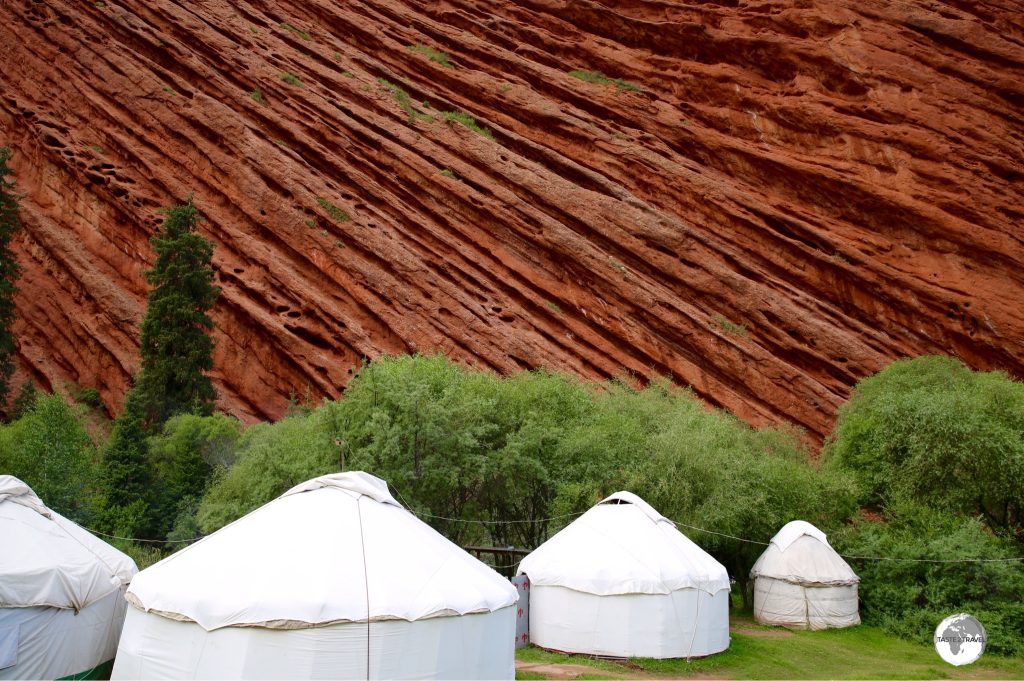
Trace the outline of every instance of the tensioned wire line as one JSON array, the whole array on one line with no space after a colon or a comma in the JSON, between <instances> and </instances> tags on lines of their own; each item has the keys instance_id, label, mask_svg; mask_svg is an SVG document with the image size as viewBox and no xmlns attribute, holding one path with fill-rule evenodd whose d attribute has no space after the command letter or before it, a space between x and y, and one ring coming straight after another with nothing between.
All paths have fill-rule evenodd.
<instances>
[{"instance_id":1,"label":"tensioned wire line","mask_svg":"<svg viewBox=\"0 0 1024 681\"><path fill-rule=\"evenodd\" d=\"M96 535L116 539L128 541L146 543L157 543L161 544L174 543L193 543L202 538L178 540L160 540L126 537L106 533L81 525L80 526L84 529Z\"/></svg>"},{"instance_id":2,"label":"tensioned wire line","mask_svg":"<svg viewBox=\"0 0 1024 681\"><path fill-rule=\"evenodd\" d=\"M454 518L435 515L419 511L408 510L417 516L454 522L475 523L489 525L534 523L542 523L565 518L579 516L585 512L579 512L569 513L551 517L538 519L510 520L494 520L472 519Z\"/></svg>"},{"instance_id":3,"label":"tensioned wire line","mask_svg":"<svg viewBox=\"0 0 1024 681\"><path fill-rule=\"evenodd\" d=\"M457 518L436 515L411 509L400 491L399 496L406 505L406 510L420 517L443 520L453 522L473 523L489 525L543 523L582 515L586 512L575 512L544 518L512 520L492 520ZM991 563L1024 561L1024 557L1004 558L972 558L950 559L909 558L878 556L851 555L836 552L842 557L852 560L866 560L900 562L933 563L943 564L952 563ZM764 546L769 546L770 542L749 539L680 522L669 519L673 524L697 531L746 543ZM101 536L128 541L165 544L172 543L193 543L202 538L183 540L158 540L124 537L105 533L83 526L88 531Z\"/></svg>"},{"instance_id":4,"label":"tensioned wire line","mask_svg":"<svg viewBox=\"0 0 1024 681\"><path fill-rule=\"evenodd\" d=\"M1024 561L1024 557L1004 558L934 559L852 555L838 553L841 557L853 560L868 560L902 562L941 563L964 563L1017 562ZM584 512L570 513L546 518L536 519L496 521L473 519L452 518L409 510L419 516L458 522L486 524L539 523L549 522L553 520L582 515ZM674 524L694 530L746 543L764 546L769 546L770 542L749 539L711 530L669 519Z\"/></svg>"},{"instance_id":5,"label":"tensioned wire line","mask_svg":"<svg viewBox=\"0 0 1024 681\"><path fill-rule=\"evenodd\" d=\"M896 561L905 562L938 563L976 563L999 562L1015 562L1024 561L1024 557L1006 558L983 558L961 559L942 559L910 558L875 556L848 555L837 552L841 557L854 560ZM766 546L771 543L748 539L706 529L680 522L671 521L678 525L702 532L728 538L742 542Z\"/></svg>"}]
</instances>

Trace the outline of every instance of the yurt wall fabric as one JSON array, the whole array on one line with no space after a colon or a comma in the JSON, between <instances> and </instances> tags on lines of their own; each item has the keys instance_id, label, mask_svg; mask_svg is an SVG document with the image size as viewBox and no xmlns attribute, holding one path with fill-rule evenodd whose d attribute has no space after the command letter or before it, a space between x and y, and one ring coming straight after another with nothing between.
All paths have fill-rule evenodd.
<instances>
[{"instance_id":1,"label":"yurt wall fabric","mask_svg":"<svg viewBox=\"0 0 1024 681\"><path fill-rule=\"evenodd\" d=\"M124 592L137 567L130 558L44 505L25 483L8 474L0 477L0 582L0 679L27 678L55 678L81 674L110 663L113 659L125 614Z\"/></svg>"},{"instance_id":2,"label":"yurt wall fabric","mask_svg":"<svg viewBox=\"0 0 1024 681\"><path fill-rule=\"evenodd\" d=\"M859 579L850 567L828 543L826 535L809 523L802 521L793 521L784 526L771 541L768 547L752 568L750 575L754 582L754 618L761 623L803 629L839 628L859 624L858 593Z\"/></svg>"},{"instance_id":3,"label":"yurt wall fabric","mask_svg":"<svg viewBox=\"0 0 1024 681\"><path fill-rule=\"evenodd\" d=\"M514 646L514 608L462 616L439 616L416 621L382 620L286 630L251 626L230 626L207 631L191 622L184 622L129 608L113 678L322 679L513 678L514 672L511 651Z\"/></svg>"},{"instance_id":4,"label":"yurt wall fabric","mask_svg":"<svg viewBox=\"0 0 1024 681\"><path fill-rule=\"evenodd\" d=\"M706 656L727 649L729 641L728 620L728 589L713 594L697 589L682 589L659 595L645 594L594 595L559 586L531 587L531 608L536 609L539 602L541 613L530 617L530 638L534 644L551 650L616 657L643 657L659 659Z\"/></svg>"},{"instance_id":5,"label":"yurt wall fabric","mask_svg":"<svg viewBox=\"0 0 1024 681\"><path fill-rule=\"evenodd\" d=\"M284 495L193 545L139 573L128 592L130 609L114 670L114 678L198 676L229 678L355 678L511 678L514 674L515 606L519 596L511 584L401 507L391 496L384 482L365 473L351 472L321 477L295 487ZM163 647L152 648L153 632L163 637Z\"/></svg>"},{"instance_id":6,"label":"yurt wall fabric","mask_svg":"<svg viewBox=\"0 0 1024 681\"><path fill-rule=\"evenodd\" d=\"M519 571L531 579L530 638L537 645L555 650L623 657L637 656L661 658L705 656L728 648L728 598L730 582L725 568L675 528L674 524L633 493L619 492L599 503L538 548L523 561Z\"/></svg>"}]
</instances>

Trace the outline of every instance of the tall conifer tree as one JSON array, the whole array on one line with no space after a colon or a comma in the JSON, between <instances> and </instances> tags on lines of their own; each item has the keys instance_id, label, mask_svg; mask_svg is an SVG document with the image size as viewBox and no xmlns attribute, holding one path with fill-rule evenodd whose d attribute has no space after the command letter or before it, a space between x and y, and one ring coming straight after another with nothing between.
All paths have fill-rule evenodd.
<instances>
[{"instance_id":1,"label":"tall conifer tree","mask_svg":"<svg viewBox=\"0 0 1024 681\"><path fill-rule=\"evenodd\" d=\"M12 328L16 313L14 297L17 292L16 282L22 272L11 246L14 237L22 228L18 218L19 198L13 191L14 183L5 178L12 173L7 164L12 152L8 146L0 147L0 405L6 404L7 398L10 388L10 379L14 370L14 357L16 349Z\"/></svg>"},{"instance_id":2,"label":"tall conifer tree","mask_svg":"<svg viewBox=\"0 0 1024 681\"><path fill-rule=\"evenodd\" d=\"M186 203L164 209L165 219L161 228L151 241L157 256L153 268L146 272L147 282L153 287L148 295L146 314L141 327L141 369L135 386L146 431L152 432L173 415L184 413L208 415L213 411L216 393L206 372L213 368L213 341L210 334L214 326L209 314L221 290L213 285L212 242L196 233L199 214L190 196Z\"/></svg>"}]
</instances>

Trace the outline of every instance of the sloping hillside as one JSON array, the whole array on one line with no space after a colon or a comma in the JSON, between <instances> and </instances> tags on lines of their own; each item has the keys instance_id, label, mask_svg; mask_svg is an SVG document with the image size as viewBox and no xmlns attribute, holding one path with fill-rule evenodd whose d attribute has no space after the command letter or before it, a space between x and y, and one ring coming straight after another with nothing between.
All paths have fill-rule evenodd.
<instances>
[{"instance_id":1,"label":"sloping hillside","mask_svg":"<svg viewBox=\"0 0 1024 681\"><path fill-rule=\"evenodd\" d=\"M545 365L590 376L667 374L753 423L792 421L820 440L852 383L898 356L953 352L974 368L1002 368L1024 377L1024 245L1024 4L1011 0L749 0L601 3L585 0L335 2L4 0L0 9L0 144L11 144L27 230L19 249L25 269L19 301L20 365L42 383L94 385L115 407L137 362L138 329L157 208L193 193L212 239L222 296L217 308L216 382L225 408L245 417L281 415L289 392L336 395L364 355L434 350L501 371Z\"/></svg>"}]
</instances>

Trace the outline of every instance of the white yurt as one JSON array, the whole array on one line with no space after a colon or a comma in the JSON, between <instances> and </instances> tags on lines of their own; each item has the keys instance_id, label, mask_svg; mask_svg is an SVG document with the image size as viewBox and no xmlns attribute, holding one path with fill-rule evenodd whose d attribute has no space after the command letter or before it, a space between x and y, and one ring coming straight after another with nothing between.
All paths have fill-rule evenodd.
<instances>
[{"instance_id":1,"label":"white yurt","mask_svg":"<svg viewBox=\"0 0 1024 681\"><path fill-rule=\"evenodd\" d=\"M389 679L513 679L517 592L511 583L430 528L393 500L385 482L364 472L326 475L301 484L244 517L139 573L127 593L129 607L113 673L115 679L197 678L254 679L384 678Z\"/></svg>"},{"instance_id":2,"label":"white yurt","mask_svg":"<svg viewBox=\"0 0 1024 681\"><path fill-rule=\"evenodd\" d=\"M675 658L705 656L725 650L729 644L728 605L730 582L725 568L683 534L641 498L629 492L617 492L595 506L524 558L519 571L530 579L530 638L536 645L557 651L623 657Z\"/></svg>"},{"instance_id":3,"label":"white yurt","mask_svg":"<svg viewBox=\"0 0 1024 681\"><path fill-rule=\"evenodd\" d=\"M760 623L802 629L840 628L859 624L858 601L859 578L837 552L830 546L824 533L807 521L797 520L788 523L777 533L751 570L750 576L754 583L754 617Z\"/></svg>"},{"instance_id":4,"label":"white yurt","mask_svg":"<svg viewBox=\"0 0 1024 681\"><path fill-rule=\"evenodd\" d=\"M0 475L0 679L51 679L72 676L79 678L105 678L109 674L125 614L124 591L137 570L132 559L44 505L38 496L22 481L10 475Z\"/></svg>"}]
</instances>

